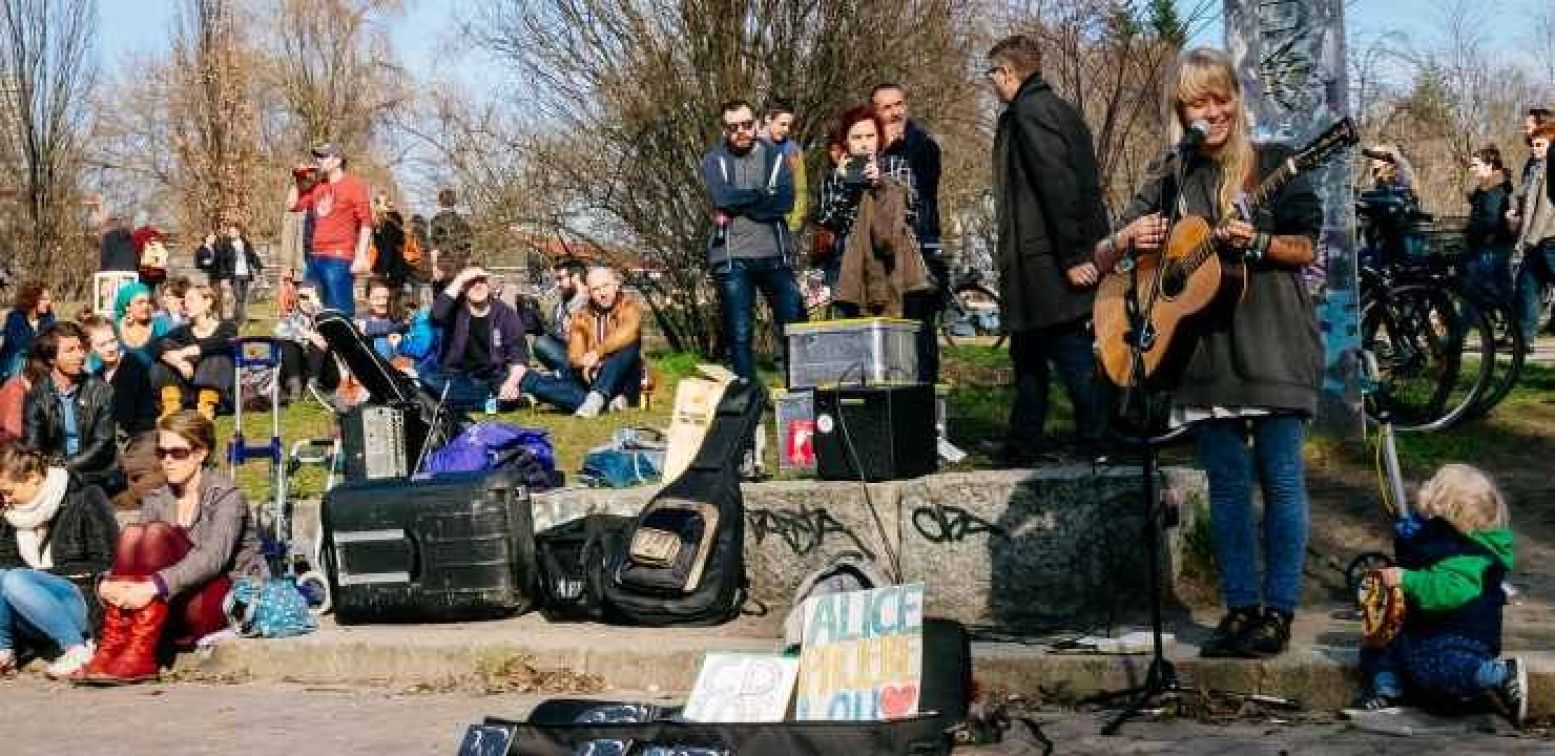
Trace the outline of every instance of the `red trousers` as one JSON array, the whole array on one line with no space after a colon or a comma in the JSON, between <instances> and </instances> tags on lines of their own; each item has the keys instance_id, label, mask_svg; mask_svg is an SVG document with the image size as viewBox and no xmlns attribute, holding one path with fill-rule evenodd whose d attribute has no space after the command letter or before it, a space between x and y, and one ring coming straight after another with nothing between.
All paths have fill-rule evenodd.
<instances>
[{"instance_id":1,"label":"red trousers","mask_svg":"<svg viewBox=\"0 0 1555 756\"><path fill-rule=\"evenodd\" d=\"M156 523L127 526L122 530L117 544L111 578L140 579L148 579L155 573L178 563L194 548L184 529L165 523ZM228 627L228 622L223 609L223 603L232 586L228 575L222 574L181 594L169 597L168 620L163 637L179 648L191 648L198 639Z\"/></svg>"}]
</instances>

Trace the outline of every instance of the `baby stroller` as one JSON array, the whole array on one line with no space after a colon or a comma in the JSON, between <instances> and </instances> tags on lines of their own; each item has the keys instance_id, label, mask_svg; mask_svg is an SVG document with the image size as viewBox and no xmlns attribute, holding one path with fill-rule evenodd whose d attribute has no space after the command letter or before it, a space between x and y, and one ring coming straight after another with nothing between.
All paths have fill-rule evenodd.
<instances>
[{"instance_id":1,"label":"baby stroller","mask_svg":"<svg viewBox=\"0 0 1555 756\"><path fill-rule=\"evenodd\" d=\"M232 472L248 462L263 459L268 460L272 498L267 508L260 504L252 514L260 532L261 549L273 576L291 577L315 614L328 611L330 600L327 579L315 568L319 563L317 549L318 539L298 540L292 531L293 513L289 494L291 477L295 470L292 464L283 465L283 445L280 428L281 403L278 380L256 381L250 380L254 375L278 372L280 363L280 342L270 337L240 338L234 342L235 385L240 394L234 402L234 430L227 449L228 468ZM241 394L245 386L257 386L266 393L271 415L271 436L266 443L249 444L244 428L246 401ZM292 453L295 460L301 448L317 444L314 439L294 445Z\"/></svg>"}]
</instances>

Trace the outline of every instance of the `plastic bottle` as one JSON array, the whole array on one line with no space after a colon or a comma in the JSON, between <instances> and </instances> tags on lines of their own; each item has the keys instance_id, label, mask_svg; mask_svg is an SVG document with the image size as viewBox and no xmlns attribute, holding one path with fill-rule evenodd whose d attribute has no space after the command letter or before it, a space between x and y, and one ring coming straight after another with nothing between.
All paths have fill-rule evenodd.
<instances>
[{"instance_id":1,"label":"plastic bottle","mask_svg":"<svg viewBox=\"0 0 1555 756\"><path fill-rule=\"evenodd\" d=\"M484 413L489 416L497 414L498 406L498 400L494 393L489 393L484 404Z\"/></svg>"}]
</instances>

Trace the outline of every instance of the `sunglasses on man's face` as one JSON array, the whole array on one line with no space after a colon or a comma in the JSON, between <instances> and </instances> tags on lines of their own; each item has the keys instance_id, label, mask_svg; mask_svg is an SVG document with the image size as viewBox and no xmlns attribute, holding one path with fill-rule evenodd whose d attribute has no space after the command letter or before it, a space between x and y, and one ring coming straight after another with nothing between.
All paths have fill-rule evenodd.
<instances>
[{"instance_id":1,"label":"sunglasses on man's face","mask_svg":"<svg viewBox=\"0 0 1555 756\"><path fill-rule=\"evenodd\" d=\"M745 120L736 122L724 122L723 127L727 133L735 133L745 131L751 131L755 129L755 124L754 120Z\"/></svg>"},{"instance_id":2,"label":"sunglasses on man's face","mask_svg":"<svg viewBox=\"0 0 1555 756\"><path fill-rule=\"evenodd\" d=\"M190 458L196 451L190 447L159 447L155 448L155 457L160 460L170 458L177 461L184 461Z\"/></svg>"}]
</instances>

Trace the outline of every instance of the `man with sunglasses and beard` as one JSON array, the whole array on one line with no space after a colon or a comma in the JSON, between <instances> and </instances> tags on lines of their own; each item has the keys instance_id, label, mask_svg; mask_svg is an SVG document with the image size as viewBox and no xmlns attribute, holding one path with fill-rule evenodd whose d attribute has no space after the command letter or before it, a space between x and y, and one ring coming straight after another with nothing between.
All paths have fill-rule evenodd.
<instances>
[{"instance_id":1,"label":"man with sunglasses and beard","mask_svg":"<svg viewBox=\"0 0 1555 756\"><path fill-rule=\"evenodd\" d=\"M725 103L721 109L721 126L724 137L703 159L704 180L714 212L715 228L708 247L708 262L720 292L724 323L735 373L743 378L755 379L753 348L755 320L755 293L759 290L772 308L780 345L784 326L805 320L802 297L788 261L793 245L785 218L796 202L791 167L776 147L757 138L757 124L752 106L741 99Z\"/></svg>"}]
</instances>

